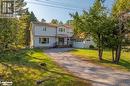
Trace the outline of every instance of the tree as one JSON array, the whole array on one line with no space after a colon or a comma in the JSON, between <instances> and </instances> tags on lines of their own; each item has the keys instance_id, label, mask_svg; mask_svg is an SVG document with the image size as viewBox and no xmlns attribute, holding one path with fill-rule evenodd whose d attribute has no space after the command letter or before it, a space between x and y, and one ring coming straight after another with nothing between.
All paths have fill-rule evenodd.
<instances>
[{"instance_id":1,"label":"tree","mask_svg":"<svg viewBox=\"0 0 130 86\"><path fill-rule=\"evenodd\" d=\"M38 21L33 12L30 13L28 10L26 12L25 14L21 15L21 17L19 18L19 21L21 24L18 25L21 25L21 26L19 26L21 28L21 30L24 30L23 33L20 34L23 34L23 39L20 39L23 40L24 43L24 45L29 46L30 45L30 24L31 22L35 22ZM21 24L22 24L22 25ZM21 27L22 26L22 27Z\"/></svg>"},{"instance_id":2,"label":"tree","mask_svg":"<svg viewBox=\"0 0 130 86\"><path fill-rule=\"evenodd\" d=\"M113 49L112 50L112 60L114 63L115 59L115 54L114 56L117 43L117 38L116 37L117 33L116 28L118 28L115 21L112 21L114 20L110 17L108 17L105 24L104 23L105 28L104 26L105 30L104 31L103 43L105 44L103 44L105 48Z\"/></svg>"},{"instance_id":3,"label":"tree","mask_svg":"<svg viewBox=\"0 0 130 86\"><path fill-rule=\"evenodd\" d=\"M71 14L71 15L73 18L73 24L72 24L75 29L74 32L77 34L75 35L79 34L84 33L86 37L88 33L90 35L92 36L94 40L97 45L98 49L98 54L99 60L102 60L103 49L107 48L112 49L112 54L113 62L118 63L120 59L122 46L123 45L127 43L126 40L126 33L127 35L130 31L129 28L130 24L129 23L130 17L128 13L130 12L130 0L116 0L114 5L112 11L111 15L107 13L105 7L103 6L103 2L106 0L95 0L95 2L92 7L91 7L89 12L85 12L85 10L81 16L76 12L75 14Z\"/></svg>"},{"instance_id":4,"label":"tree","mask_svg":"<svg viewBox=\"0 0 130 86\"><path fill-rule=\"evenodd\" d=\"M82 33L85 32L83 30L84 26L84 22L82 22L82 18L81 17L78 13L77 11L75 14L70 14L71 17L73 17L72 25L74 29L74 37L76 38L80 38Z\"/></svg>"},{"instance_id":5,"label":"tree","mask_svg":"<svg viewBox=\"0 0 130 86\"><path fill-rule=\"evenodd\" d=\"M72 25L72 20L67 20L65 24L70 25Z\"/></svg>"},{"instance_id":6,"label":"tree","mask_svg":"<svg viewBox=\"0 0 130 86\"><path fill-rule=\"evenodd\" d=\"M130 0L115 0L115 2L112 9L112 15L116 18L118 18L121 13L124 12L129 12L130 8L130 3L129 5L130 1Z\"/></svg>"},{"instance_id":7,"label":"tree","mask_svg":"<svg viewBox=\"0 0 130 86\"><path fill-rule=\"evenodd\" d=\"M27 3L23 1L25 0L16 0L15 3L15 12L17 15L21 15L25 13L26 13L27 9L28 8L24 8L27 4Z\"/></svg>"},{"instance_id":8,"label":"tree","mask_svg":"<svg viewBox=\"0 0 130 86\"><path fill-rule=\"evenodd\" d=\"M105 10L103 4L104 3L100 0L95 0L95 3L93 5L90 9L89 13L85 12L84 11L83 20L85 22L84 24L83 31L84 31L90 34L91 36L92 34L93 40L94 38L96 45L97 43L98 50L98 54L99 60L102 60L103 48L104 48L103 43L104 34L105 30L105 24L107 21L106 22L107 18L107 15L105 11L103 10Z\"/></svg>"},{"instance_id":9,"label":"tree","mask_svg":"<svg viewBox=\"0 0 130 86\"><path fill-rule=\"evenodd\" d=\"M52 19L51 23L54 24L58 24L60 22L56 19Z\"/></svg>"},{"instance_id":10,"label":"tree","mask_svg":"<svg viewBox=\"0 0 130 86\"><path fill-rule=\"evenodd\" d=\"M29 41L30 35L29 37L30 33L29 35L30 23L30 15L22 15L19 19L19 25L18 26L21 31L18 32L22 35L21 36L22 44L28 46L29 45Z\"/></svg>"},{"instance_id":11,"label":"tree","mask_svg":"<svg viewBox=\"0 0 130 86\"><path fill-rule=\"evenodd\" d=\"M17 34L18 29L16 28L17 22L16 21L18 20L4 19L0 19L0 52L2 52L6 50L11 50L9 49L15 48L15 46L18 42L20 40L17 40L17 36L18 32Z\"/></svg>"},{"instance_id":12,"label":"tree","mask_svg":"<svg viewBox=\"0 0 130 86\"><path fill-rule=\"evenodd\" d=\"M32 12L28 15L30 15L30 20L31 22L35 21L39 21L38 20L33 12Z\"/></svg>"},{"instance_id":13,"label":"tree","mask_svg":"<svg viewBox=\"0 0 130 86\"><path fill-rule=\"evenodd\" d=\"M120 59L122 46L123 42L125 38L125 36L128 32L129 31L128 28L129 30L128 23L128 18L126 17L130 11L130 3L129 5L130 1L130 0L116 0L112 10L112 14L114 21L115 21L119 22L117 24L116 33L117 31L116 38L118 39L116 43L117 45L116 46L116 50L115 48L116 54L115 63L118 63Z\"/></svg>"},{"instance_id":14,"label":"tree","mask_svg":"<svg viewBox=\"0 0 130 86\"><path fill-rule=\"evenodd\" d=\"M24 30L20 28L25 28L25 24L17 19L16 18L14 19L10 19L2 18L4 19L0 19L0 52L7 50L10 50L16 48L20 45L24 46L23 45L23 41L24 43L23 38ZM25 0L16 0L15 8L16 10L16 14L19 15L25 13L24 9L25 11L24 6L27 4L23 1Z\"/></svg>"},{"instance_id":15,"label":"tree","mask_svg":"<svg viewBox=\"0 0 130 86\"><path fill-rule=\"evenodd\" d=\"M96 43L97 43L98 51L99 60L102 60L103 48L103 43L104 29L105 29L103 24L106 22L106 12L105 14L103 4L101 0L95 0L95 2L93 6L90 10L89 15L90 13L90 17L92 20L91 21L91 25L92 29L91 27L90 31L92 34L94 38Z\"/></svg>"},{"instance_id":16,"label":"tree","mask_svg":"<svg viewBox=\"0 0 130 86\"><path fill-rule=\"evenodd\" d=\"M58 23L61 25L63 25L63 22L61 21Z\"/></svg>"}]
</instances>

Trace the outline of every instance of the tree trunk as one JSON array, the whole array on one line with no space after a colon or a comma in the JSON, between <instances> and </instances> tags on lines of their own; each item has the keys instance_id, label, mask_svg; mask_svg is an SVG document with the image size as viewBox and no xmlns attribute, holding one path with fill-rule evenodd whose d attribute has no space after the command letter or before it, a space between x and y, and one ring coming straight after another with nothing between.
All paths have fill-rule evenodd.
<instances>
[{"instance_id":1,"label":"tree trunk","mask_svg":"<svg viewBox=\"0 0 130 86\"><path fill-rule=\"evenodd\" d=\"M113 48L112 51L112 62L115 62L115 55L114 57L115 53Z\"/></svg>"},{"instance_id":2,"label":"tree trunk","mask_svg":"<svg viewBox=\"0 0 130 86\"><path fill-rule=\"evenodd\" d=\"M99 60L103 60L102 57L103 53L103 49L100 48L98 51L99 51L99 55L97 56L99 56Z\"/></svg>"},{"instance_id":3,"label":"tree trunk","mask_svg":"<svg viewBox=\"0 0 130 86\"><path fill-rule=\"evenodd\" d=\"M30 42L30 30L26 29L26 33L25 37L26 43L25 42L27 48L28 46L29 48Z\"/></svg>"},{"instance_id":4,"label":"tree trunk","mask_svg":"<svg viewBox=\"0 0 130 86\"><path fill-rule=\"evenodd\" d=\"M98 56L99 60L103 60L102 57L103 52L101 40L101 36L102 35L98 34L98 42L99 40L98 47Z\"/></svg>"},{"instance_id":5,"label":"tree trunk","mask_svg":"<svg viewBox=\"0 0 130 86\"><path fill-rule=\"evenodd\" d=\"M121 55L121 45L118 45L116 50L116 54L115 63L119 63L119 62Z\"/></svg>"}]
</instances>

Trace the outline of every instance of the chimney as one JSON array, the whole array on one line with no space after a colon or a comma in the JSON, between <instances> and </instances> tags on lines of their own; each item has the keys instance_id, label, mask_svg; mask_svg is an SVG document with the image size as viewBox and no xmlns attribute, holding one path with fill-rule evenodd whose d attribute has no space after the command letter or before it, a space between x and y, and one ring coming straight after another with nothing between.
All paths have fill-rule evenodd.
<instances>
[{"instance_id":1,"label":"chimney","mask_svg":"<svg viewBox=\"0 0 130 86\"><path fill-rule=\"evenodd\" d=\"M46 20L44 19L41 20L42 23L46 23Z\"/></svg>"}]
</instances>

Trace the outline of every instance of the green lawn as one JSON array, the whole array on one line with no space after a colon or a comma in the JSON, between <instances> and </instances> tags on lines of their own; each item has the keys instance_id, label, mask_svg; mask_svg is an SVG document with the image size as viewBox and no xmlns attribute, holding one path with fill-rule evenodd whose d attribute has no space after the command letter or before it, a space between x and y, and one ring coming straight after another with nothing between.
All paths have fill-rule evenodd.
<instances>
[{"instance_id":1,"label":"green lawn","mask_svg":"<svg viewBox=\"0 0 130 86\"><path fill-rule=\"evenodd\" d=\"M70 51L73 55L77 55L76 56L88 61L93 62L95 64L101 65L112 68L121 70L130 71L130 52L122 52L121 59L119 64L113 64L112 62L112 58L111 51L107 50L104 52L103 57L104 60L103 61L99 61L98 59L98 55L97 50L83 49L77 49Z\"/></svg>"},{"instance_id":2,"label":"green lawn","mask_svg":"<svg viewBox=\"0 0 130 86\"><path fill-rule=\"evenodd\" d=\"M7 52L3 54L1 52L0 57L0 79L2 79L4 81L11 81L13 82L13 86L37 86L36 81L43 80L44 82L38 86L91 86L91 84L87 81L81 80L73 76L70 75L73 75L66 72L61 68L57 65L40 50L34 49L36 50L25 49L27 50L20 50L16 52ZM47 67L42 67L41 68L40 63L46 63L47 65Z\"/></svg>"}]
</instances>

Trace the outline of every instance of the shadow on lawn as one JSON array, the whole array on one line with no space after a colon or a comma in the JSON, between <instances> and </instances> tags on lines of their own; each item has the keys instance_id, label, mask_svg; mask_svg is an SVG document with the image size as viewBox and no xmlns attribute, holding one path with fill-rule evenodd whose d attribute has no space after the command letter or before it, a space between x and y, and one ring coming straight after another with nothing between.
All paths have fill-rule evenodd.
<instances>
[{"instance_id":1,"label":"shadow on lawn","mask_svg":"<svg viewBox=\"0 0 130 86\"><path fill-rule=\"evenodd\" d=\"M31 62L30 60L34 59L29 55L26 53L29 53L27 52L31 50L19 50L20 51L13 52L9 53L11 52L7 52L3 55L1 57L0 55L1 59L0 61L6 63L6 64L10 64L20 66L24 66L29 67L36 68L38 67L33 66L37 64L36 62Z\"/></svg>"},{"instance_id":2,"label":"shadow on lawn","mask_svg":"<svg viewBox=\"0 0 130 86\"><path fill-rule=\"evenodd\" d=\"M107 67L110 67L110 66L108 66L108 65L111 65L111 67L116 66L117 67L117 66L121 66L119 68L125 68L127 70L130 71L130 62L126 60L121 59L120 62L118 64L113 63L111 59L108 60L108 59L103 59L102 61L99 61L98 58L95 57L94 56L91 56L92 57L86 58L87 57L79 56L77 55L77 57L81 58L83 61L88 61L88 62L91 62L95 64L99 64L102 65L103 64L106 65ZM108 65L106 65L107 63ZM91 59L88 58L91 58Z\"/></svg>"},{"instance_id":3,"label":"shadow on lawn","mask_svg":"<svg viewBox=\"0 0 130 86\"><path fill-rule=\"evenodd\" d=\"M1 80L6 81L12 81L14 86L19 85L20 86L25 85L29 85L29 83L32 84L34 83L34 79L30 78L26 76L25 77L25 72L21 71L20 71L16 69L12 66L11 66L7 63L2 62L1 64L5 67L7 67L2 71L2 75ZM24 77L24 81L23 79Z\"/></svg>"},{"instance_id":4,"label":"shadow on lawn","mask_svg":"<svg viewBox=\"0 0 130 86\"><path fill-rule=\"evenodd\" d=\"M49 78L44 84L44 86L55 86L59 85L64 86L91 86L91 84L89 82L81 80L77 77L73 76L70 74L66 73L62 73L60 68L55 65L48 57L39 55L33 56L33 54L37 53L37 52L42 54L43 52L40 50L34 49L36 50L26 49L28 50L24 49L26 50L21 50L14 52L7 52L3 54L0 54L0 61L3 66L6 67L4 72L2 76L4 80L13 80L14 85L24 86L23 85L29 86L33 86L37 84L36 81L43 77L44 78L48 77L49 76L59 77L58 79L52 80L51 79L52 77ZM41 63L46 63L47 65L47 69L43 69L39 64ZM7 71L10 70L10 73L7 74ZM41 72L37 75L37 71ZM37 78L33 78L33 76L35 77L39 77ZM43 84L40 84L40 86L43 86ZM19 67L19 69L16 68ZM26 67L26 72L25 70ZM30 70L31 69L33 70ZM29 77L30 76L32 77Z\"/></svg>"},{"instance_id":5,"label":"shadow on lawn","mask_svg":"<svg viewBox=\"0 0 130 86\"><path fill-rule=\"evenodd\" d=\"M108 64L112 64L116 66L116 65L119 66L123 67L129 71L130 71L130 62L122 59L120 61L118 64L113 63L111 60L107 60L103 59L102 61L97 61L99 62L105 64L103 63ZM95 60L95 62L96 62L96 61Z\"/></svg>"},{"instance_id":6,"label":"shadow on lawn","mask_svg":"<svg viewBox=\"0 0 130 86\"><path fill-rule=\"evenodd\" d=\"M30 77L32 75L29 72L30 70L33 76L34 74L35 76L35 71L34 71L30 69L39 70L40 72L40 68L36 62L32 62L30 61L32 57L27 54L28 52L28 51L30 52L31 50L18 50L20 51L10 52L5 52L4 54L0 54L0 64L1 64L3 68L4 69L0 71L1 75L0 73L1 77L2 75L1 79L11 81L13 80L13 84L16 85L22 86L23 85L27 85L31 86L28 84L33 84L35 83L35 79Z\"/></svg>"},{"instance_id":7,"label":"shadow on lawn","mask_svg":"<svg viewBox=\"0 0 130 86\"><path fill-rule=\"evenodd\" d=\"M124 67L130 71L130 62L125 60L121 59L119 64L117 65L120 65Z\"/></svg>"}]
</instances>

